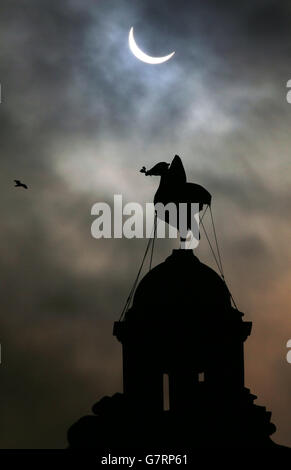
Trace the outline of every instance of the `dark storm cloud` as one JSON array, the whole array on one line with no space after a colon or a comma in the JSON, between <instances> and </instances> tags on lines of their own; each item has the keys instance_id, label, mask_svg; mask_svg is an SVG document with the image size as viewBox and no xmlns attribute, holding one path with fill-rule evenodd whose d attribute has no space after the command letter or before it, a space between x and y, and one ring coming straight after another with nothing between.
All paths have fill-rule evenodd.
<instances>
[{"instance_id":1,"label":"dark storm cloud","mask_svg":"<svg viewBox=\"0 0 291 470\"><path fill-rule=\"evenodd\" d=\"M256 3L257 2L249 3L254 6L254 7L247 16L247 20L246 24L250 33L257 38L260 37L269 43L278 42L285 38L287 40L290 36L290 3L287 1L278 2L274 1L261 1Z\"/></svg>"},{"instance_id":2,"label":"dark storm cloud","mask_svg":"<svg viewBox=\"0 0 291 470\"><path fill-rule=\"evenodd\" d=\"M142 179L138 172L141 164L150 165L182 151L189 179L205 185L214 194L214 204L219 212L218 227L226 249L226 263L232 287L244 305L252 307L252 319L264 304L263 285L269 285L274 297L268 299L271 306L281 298L273 279L288 279L288 209L290 202L288 175L290 113L285 97L285 85L290 73L291 16L288 2L247 1L239 5L229 1L193 1L50 0L2 0L0 79L2 85L2 102L0 109L2 154L0 175L4 196L1 200L1 267L2 303L1 338L4 362L1 367L1 413L3 417L0 446L64 446L66 429L102 395L120 389L120 349L111 335L112 321L118 318L142 257L145 241L111 240L96 241L90 236L91 205L99 200L112 200L112 193L123 192L126 200L133 194L140 202L151 199L156 182ZM130 25L135 27L137 41L143 49L156 56L176 50L175 58L160 67L145 66L128 52L127 37ZM283 396L281 405L270 395L270 406L275 404L278 422L289 409L287 393L274 386L272 392ZM277 372L264 366L265 376L256 382L255 366L251 373L252 383L264 391ZM279 332L273 340L274 350L279 359L283 330L288 332L288 323L281 312ZM271 332L274 318L269 310L268 319L259 314L257 331ZM158 241L155 262L163 261L173 243ZM23 178L31 188L27 193L15 192L11 185L14 178ZM263 341L258 332L250 349L265 363L259 352ZM209 249L201 243L202 260L210 261ZM280 233L280 246L273 246L272 239ZM285 428L281 436L287 444L289 437ZM280 310L287 315L287 299ZM251 217L252 231L246 228Z\"/></svg>"},{"instance_id":3,"label":"dark storm cloud","mask_svg":"<svg viewBox=\"0 0 291 470\"><path fill-rule=\"evenodd\" d=\"M218 175L207 175L197 172L196 177L198 180L203 178L208 188L213 188L214 194L219 193L220 197L234 204L250 214L252 212L255 214L265 213L267 207L269 213L275 220L282 217L282 214L287 214L291 204L291 192L287 190L271 192L268 184L264 182L263 176L257 175L251 172L242 178L232 176Z\"/></svg>"}]
</instances>

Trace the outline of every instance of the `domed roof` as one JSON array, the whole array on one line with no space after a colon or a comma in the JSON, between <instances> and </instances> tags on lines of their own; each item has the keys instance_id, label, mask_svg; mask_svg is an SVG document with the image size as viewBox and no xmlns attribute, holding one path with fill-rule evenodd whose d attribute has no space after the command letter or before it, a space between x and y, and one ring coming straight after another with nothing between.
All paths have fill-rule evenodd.
<instances>
[{"instance_id":1,"label":"domed roof","mask_svg":"<svg viewBox=\"0 0 291 470\"><path fill-rule=\"evenodd\" d=\"M173 250L172 254L162 263L153 268L150 272L146 274L139 284L134 297L132 309L127 312L125 320L147 320L152 317L157 321L174 319L178 321L182 319L190 321L209 318L213 318L219 314L220 320L223 318L223 312L230 312L231 308L230 295L225 283L217 273L212 269L199 261L199 259L194 255L192 250Z\"/></svg>"}]
</instances>

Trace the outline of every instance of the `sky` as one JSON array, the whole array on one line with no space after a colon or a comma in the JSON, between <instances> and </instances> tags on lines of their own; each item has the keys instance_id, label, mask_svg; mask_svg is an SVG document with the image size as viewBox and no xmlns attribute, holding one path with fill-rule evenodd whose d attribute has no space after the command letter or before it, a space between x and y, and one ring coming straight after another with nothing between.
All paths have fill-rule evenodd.
<instances>
[{"instance_id":1,"label":"sky","mask_svg":"<svg viewBox=\"0 0 291 470\"><path fill-rule=\"evenodd\" d=\"M204 185L213 196L213 209L227 282L239 308L253 324L252 334L245 344L246 384L258 398L256 402L272 411L272 421L277 427L275 442L291 446L291 365L286 362L286 343L291 337L290 309L291 254L290 241L290 186L291 106L286 99L286 83L291 77L291 7L288 1L248 0L240 4L229 1L115 0L2 0L0 20L1 144L1 196L0 266L1 305L0 326L1 357L0 376L0 448L62 448L67 445L66 432L70 425L89 412L93 404L103 396L122 390L121 348L112 334L112 323L118 319L144 253L146 239L96 239L91 236L91 208L94 203L104 201L112 204L114 194L122 194L125 202L151 202L158 183L158 178L145 178L139 171L142 166L150 167L161 161L171 161L175 154L181 155L189 181ZM175 50L175 56L165 64L154 66L142 63L133 56L128 47L128 33L132 25L139 46L150 55L163 56ZM161 263L177 245L175 240L157 240L153 264ZM207 241L203 237L196 253L200 260L216 269ZM22 179L30 190L13 187L13 179Z\"/></svg>"}]
</instances>

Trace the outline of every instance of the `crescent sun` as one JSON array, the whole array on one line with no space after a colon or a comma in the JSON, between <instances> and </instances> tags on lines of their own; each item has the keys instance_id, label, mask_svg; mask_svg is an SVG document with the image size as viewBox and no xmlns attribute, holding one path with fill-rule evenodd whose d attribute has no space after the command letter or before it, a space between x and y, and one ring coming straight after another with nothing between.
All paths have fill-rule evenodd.
<instances>
[{"instance_id":1,"label":"crescent sun","mask_svg":"<svg viewBox=\"0 0 291 470\"><path fill-rule=\"evenodd\" d=\"M140 60L146 63L151 64L160 64L165 62L172 58L175 53L175 51L168 55L161 57L153 57L146 54L138 47L135 41L134 36L134 29L135 28L131 27L128 40L129 42L129 47L132 53Z\"/></svg>"}]
</instances>

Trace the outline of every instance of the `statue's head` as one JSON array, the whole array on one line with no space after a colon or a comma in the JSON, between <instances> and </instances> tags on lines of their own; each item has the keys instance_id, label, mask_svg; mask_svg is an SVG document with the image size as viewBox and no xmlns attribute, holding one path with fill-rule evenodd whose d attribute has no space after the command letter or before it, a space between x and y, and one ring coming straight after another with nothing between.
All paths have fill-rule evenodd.
<instances>
[{"instance_id":1,"label":"statue's head","mask_svg":"<svg viewBox=\"0 0 291 470\"><path fill-rule=\"evenodd\" d=\"M170 165L169 163L164 162L160 162L150 169L151 170L146 171L145 167L142 168L142 170L140 170L143 174L144 172L146 176L160 176L164 175L167 172Z\"/></svg>"}]
</instances>

